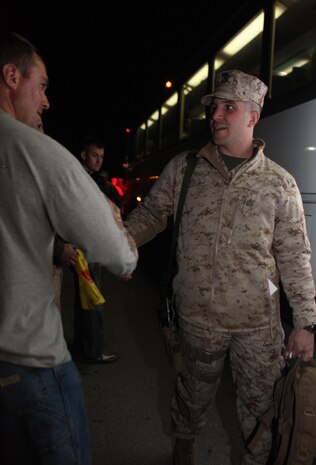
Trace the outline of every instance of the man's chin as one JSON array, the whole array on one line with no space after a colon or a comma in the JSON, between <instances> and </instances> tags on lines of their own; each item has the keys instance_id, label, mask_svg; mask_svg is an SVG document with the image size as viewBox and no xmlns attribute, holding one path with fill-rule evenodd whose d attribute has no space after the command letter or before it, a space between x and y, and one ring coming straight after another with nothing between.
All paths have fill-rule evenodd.
<instances>
[{"instance_id":1,"label":"man's chin","mask_svg":"<svg viewBox=\"0 0 316 465\"><path fill-rule=\"evenodd\" d=\"M211 139L213 144L217 146L220 145L220 138L216 137L212 137Z\"/></svg>"},{"instance_id":2,"label":"man's chin","mask_svg":"<svg viewBox=\"0 0 316 465\"><path fill-rule=\"evenodd\" d=\"M36 129L41 132L44 133L44 128L43 123L44 122L40 121L35 125L35 129Z\"/></svg>"}]
</instances>

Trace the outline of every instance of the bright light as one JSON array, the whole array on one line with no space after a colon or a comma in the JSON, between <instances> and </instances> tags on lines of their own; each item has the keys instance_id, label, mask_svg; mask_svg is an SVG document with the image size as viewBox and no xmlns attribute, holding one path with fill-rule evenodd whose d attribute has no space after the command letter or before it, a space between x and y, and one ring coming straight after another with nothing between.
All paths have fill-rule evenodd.
<instances>
[{"instance_id":1,"label":"bright light","mask_svg":"<svg viewBox=\"0 0 316 465\"><path fill-rule=\"evenodd\" d=\"M147 122L147 126L149 127L153 125L155 121L157 121L159 117L159 112L157 109L149 118Z\"/></svg>"},{"instance_id":2,"label":"bright light","mask_svg":"<svg viewBox=\"0 0 316 465\"><path fill-rule=\"evenodd\" d=\"M171 88L172 86L172 82L168 80L165 84L166 89L167 88Z\"/></svg>"},{"instance_id":3,"label":"bright light","mask_svg":"<svg viewBox=\"0 0 316 465\"><path fill-rule=\"evenodd\" d=\"M263 10L239 32L233 39L228 42L224 48L222 48L219 54L224 54L227 58L236 54L256 37L263 31L264 21L264 15ZM286 7L278 2L275 9L275 18L277 19L286 11ZM215 67L216 69L216 62Z\"/></svg>"},{"instance_id":4,"label":"bright light","mask_svg":"<svg viewBox=\"0 0 316 465\"><path fill-rule=\"evenodd\" d=\"M178 100L178 95L179 94L175 93L163 104L162 109L162 114L164 115L169 109L177 104Z\"/></svg>"},{"instance_id":5,"label":"bright light","mask_svg":"<svg viewBox=\"0 0 316 465\"><path fill-rule=\"evenodd\" d=\"M252 21L245 26L237 36L230 41L228 43L221 51L226 55L231 56L238 53L245 45L251 42L255 37L261 33L263 29L264 19L264 13L262 12L255 17Z\"/></svg>"},{"instance_id":6,"label":"bright light","mask_svg":"<svg viewBox=\"0 0 316 465\"><path fill-rule=\"evenodd\" d=\"M310 60L308 59L299 59L295 61L294 61L290 64L283 67L279 68L276 74L281 76L285 76L289 74L293 71L293 68L299 68L303 66L308 63L309 63Z\"/></svg>"},{"instance_id":7,"label":"bright light","mask_svg":"<svg viewBox=\"0 0 316 465\"><path fill-rule=\"evenodd\" d=\"M185 95L188 95L192 90L200 85L208 76L208 72L209 68L207 63L206 63L191 77L183 87L184 87L184 91Z\"/></svg>"},{"instance_id":8,"label":"bright light","mask_svg":"<svg viewBox=\"0 0 316 465\"><path fill-rule=\"evenodd\" d=\"M224 63L224 60L218 57L216 57L215 60L215 65L214 63L215 70L219 69Z\"/></svg>"}]
</instances>

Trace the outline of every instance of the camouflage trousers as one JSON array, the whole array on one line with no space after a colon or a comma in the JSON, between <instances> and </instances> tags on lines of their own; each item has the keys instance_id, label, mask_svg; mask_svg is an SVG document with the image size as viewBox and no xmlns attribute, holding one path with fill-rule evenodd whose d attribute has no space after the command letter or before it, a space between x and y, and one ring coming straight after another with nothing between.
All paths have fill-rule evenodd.
<instances>
[{"instance_id":1,"label":"camouflage trousers","mask_svg":"<svg viewBox=\"0 0 316 465\"><path fill-rule=\"evenodd\" d=\"M181 320L179 335L184 366L183 370L178 376L174 393L171 404L171 416L175 436L186 439L195 438L206 424L208 419L208 407L215 397L220 380L226 355L229 355L232 374L236 389L237 414L240 422L243 439L245 443L255 429L259 416L267 410L272 403L274 382L279 378L284 361L281 353L283 348L284 332L281 324L274 328L255 331L244 333L207 331L194 328L186 323ZM252 454L245 448L243 454L242 465L265 465L272 447L272 434L268 431L257 444Z\"/></svg>"}]
</instances>

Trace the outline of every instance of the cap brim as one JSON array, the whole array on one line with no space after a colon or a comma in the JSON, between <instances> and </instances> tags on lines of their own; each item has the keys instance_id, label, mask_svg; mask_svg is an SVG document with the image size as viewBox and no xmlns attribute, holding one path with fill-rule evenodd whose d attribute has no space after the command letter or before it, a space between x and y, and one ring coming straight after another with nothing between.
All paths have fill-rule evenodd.
<instances>
[{"instance_id":1,"label":"cap brim","mask_svg":"<svg viewBox=\"0 0 316 465\"><path fill-rule=\"evenodd\" d=\"M207 105L206 106L210 105L212 100L214 96L213 94L209 94L204 96L200 99L200 103L203 105Z\"/></svg>"},{"instance_id":2,"label":"cap brim","mask_svg":"<svg viewBox=\"0 0 316 465\"><path fill-rule=\"evenodd\" d=\"M226 92L222 92L218 91L211 94L209 94L202 97L200 101L203 105L210 105L214 97L222 99L225 99L235 101L249 101L249 99L243 99L236 95L232 93Z\"/></svg>"}]
</instances>

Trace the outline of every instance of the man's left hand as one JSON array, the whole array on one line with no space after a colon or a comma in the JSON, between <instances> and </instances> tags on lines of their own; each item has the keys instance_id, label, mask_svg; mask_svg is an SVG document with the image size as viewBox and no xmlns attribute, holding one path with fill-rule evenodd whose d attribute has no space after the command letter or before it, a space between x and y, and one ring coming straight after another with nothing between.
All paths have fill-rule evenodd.
<instances>
[{"instance_id":1,"label":"man's left hand","mask_svg":"<svg viewBox=\"0 0 316 465\"><path fill-rule=\"evenodd\" d=\"M289 358L293 357L294 358L300 357L304 361L308 361L313 358L314 350L314 334L306 330L302 329L293 329L289 336L285 355Z\"/></svg>"}]
</instances>

